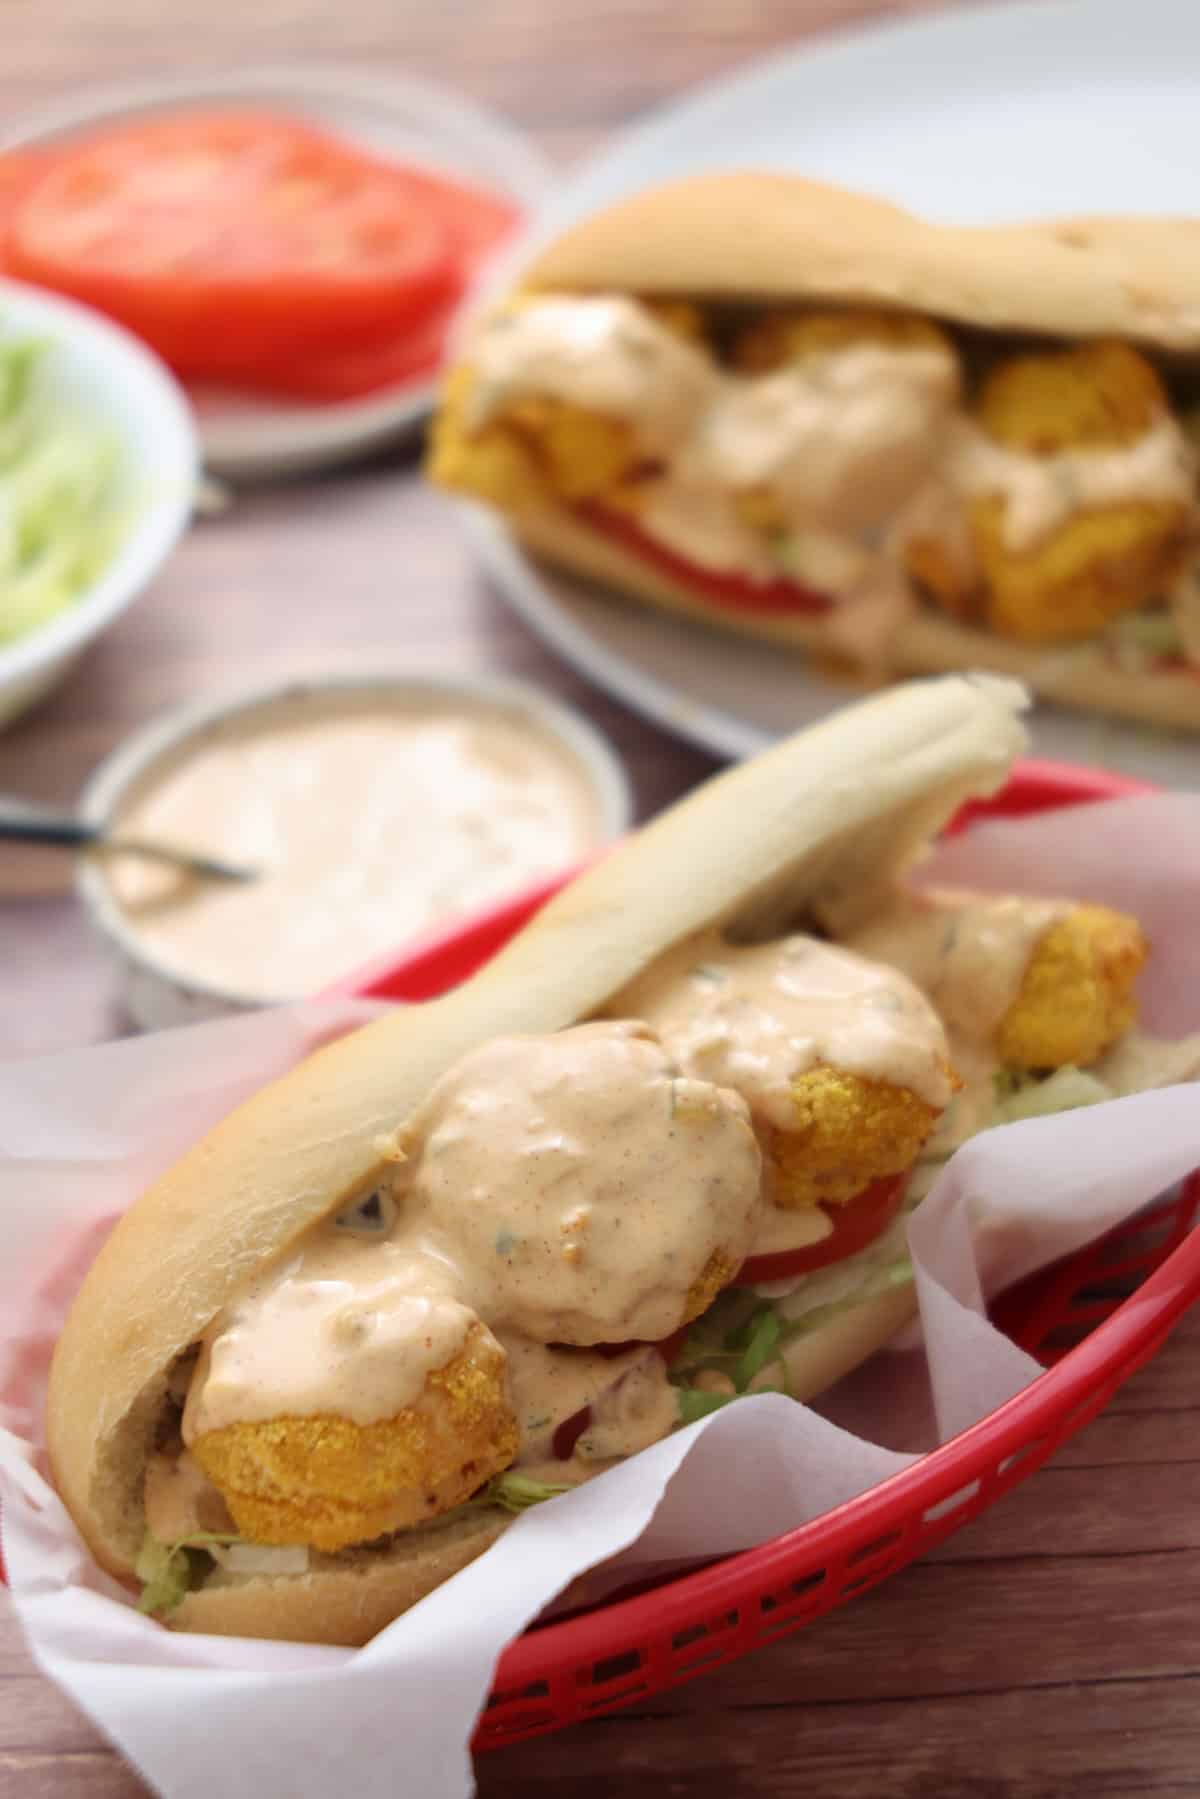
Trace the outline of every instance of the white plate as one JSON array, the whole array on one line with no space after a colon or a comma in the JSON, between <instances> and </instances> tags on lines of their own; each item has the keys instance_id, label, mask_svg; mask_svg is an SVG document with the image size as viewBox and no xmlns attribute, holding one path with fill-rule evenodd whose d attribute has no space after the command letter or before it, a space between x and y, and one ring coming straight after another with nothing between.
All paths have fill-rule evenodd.
<instances>
[{"instance_id":1,"label":"white plate","mask_svg":"<svg viewBox=\"0 0 1200 1799\"><path fill-rule=\"evenodd\" d=\"M0 149L67 139L105 124L214 105L262 105L304 116L385 156L418 162L510 196L527 209L537 208L548 192L551 175L541 155L500 119L437 85L405 76L377 79L349 70L281 66L207 77L91 89L7 125L0 135ZM423 380L363 399L326 406L302 406L208 390L194 395L204 459L210 472L233 478L293 473L335 463L412 430L430 409L433 384Z\"/></svg>"},{"instance_id":2,"label":"white plate","mask_svg":"<svg viewBox=\"0 0 1200 1799\"><path fill-rule=\"evenodd\" d=\"M678 104L657 112L563 184L540 215L532 242L542 242L569 221L655 181L708 167L768 166L799 171L875 192L946 222L990 222L1069 210L1200 211L1197 153L1200 106L1200 2L1190 0L1040 0L935 16L768 58ZM742 756L845 701L846 691L808 674L801 659L600 597L582 584L535 568L496 525L471 511L468 532L492 578L531 626L582 671L660 724L722 755ZM1173 785L1195 785L1200 769L1200 741L1045 708L1034 721L1037 753L1096 763Z\"/></svg>"}]
</instances>

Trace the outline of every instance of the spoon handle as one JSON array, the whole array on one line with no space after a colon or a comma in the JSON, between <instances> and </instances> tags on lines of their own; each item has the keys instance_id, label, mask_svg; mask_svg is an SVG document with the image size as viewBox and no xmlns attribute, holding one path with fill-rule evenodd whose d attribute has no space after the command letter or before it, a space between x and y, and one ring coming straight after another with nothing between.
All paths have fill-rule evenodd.
<instances>
[{"instance_id":1,"label":"spoon handle","mask_svg":"<svg viewBox=\"0 0 1200 1799\"><path fill-rule=\"evenodd\" d=\"M85 846L96 841L102 834L100 826L86 823L72 814L32 804L14 796L0 795L0 839L68 847Z\"/></svg>"},{"instance_id":2,"label":"spoon handle","mask_svg":"<svg viewBox=\"0 0 1200 1799\"><path fill-rule=\"evenodd\" d=\"M109 836L104 826L82 820L70 813L30 803L15 796L0 795L0 841L5 840L73 848L93 846L106 852L128 854L180 868L206 879L236 882L254 880L258 874L255 870L169 843Z\"/></svg>"}]
</instances>

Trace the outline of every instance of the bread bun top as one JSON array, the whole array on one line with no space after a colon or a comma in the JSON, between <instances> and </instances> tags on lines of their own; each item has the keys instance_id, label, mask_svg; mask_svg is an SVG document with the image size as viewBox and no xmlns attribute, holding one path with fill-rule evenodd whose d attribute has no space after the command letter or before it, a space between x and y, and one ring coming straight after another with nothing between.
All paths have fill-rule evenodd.
<instances>
[{"instance_id":1,"label":"bread bun top","mask_svg":"<svg viewBox=\"0 0 1200 1799\"><path fill-rule=\"evenodd\" d=\"M141 1477L173 1362L196 1343L244 1281L318 1221L369 1191L386 1167L386 1142L413 1113L434 1081L467 1050L500 1034L554 1031L587 1017L669 946L696 930L719 924L746 936L832 921L849 928L900 868L912 860L967 797L995 790L1024 744L1024 689L1000 678L956 676L894 687L719 775L609 852L556 898L472 980L431 1004L396 1009L316 1053L237 1109L137 1200L115 1229L83 1284L55 1352L49 1388L46 1434L59 1489L99 1560L116 1573L128 1573L142 1535Z\"/></svg>"},{"instance_id":2,"label":"bread bun top","mask_svg":"<svg viewBox=\"0 0 1200 1799\"><path fill-rule=\"evenodd\" d=\"M737 171L698 175L645 190L576 224L540 252L523 275L523 285L544 288L685 296L721 300L884 305L924 313L974 328L1070 338L1115 336L1182 353L1200 351L1200 217L1079 217L991 227L939 227L881 200L793 175Z\"/></svg>"}]
</instances>

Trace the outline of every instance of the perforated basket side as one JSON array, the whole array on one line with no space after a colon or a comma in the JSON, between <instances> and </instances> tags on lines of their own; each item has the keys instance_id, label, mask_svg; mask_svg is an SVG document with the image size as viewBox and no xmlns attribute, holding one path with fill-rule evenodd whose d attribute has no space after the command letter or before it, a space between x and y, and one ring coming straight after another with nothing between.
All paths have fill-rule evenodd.
<instances>
[{"instance_id":1,"label":"perforated basket side","mask_svg":"<svg viewBox=\"0 0 1200 1799\"><path fill-rule=\"evenodd\" d=\"M474 1746L482 1751L623 1707L696 1676L808 1624L879 1583L937 1545L1030 1475L1107 1404L1115 1391L1153 1355L1200 1290L1200 1231L1189 1234L1200 1203L1200 1173L1185 1182L1177 1197L1051 1271L1054 1279L1026 1294L1027 1313L1019 1315L1020 1294L1007 1301L1018 1339L1042 1345L1056 1359L1045 1375L1003 1407L902 1473L782 1538L577 1617L533 1630L509 1647L498 1664L495 1687L478 1726ZM1121 1282L1144 1276L1131 1297L1097 1296L1093 1286L1111 1254ZM1057 1350L1056 1332L1076 1329L1084 1319L1088 1333L1070 1349ZM1093 1307L1108 1304L1109 1315L1100 1321Z\"/></svg>"}]
</instances>

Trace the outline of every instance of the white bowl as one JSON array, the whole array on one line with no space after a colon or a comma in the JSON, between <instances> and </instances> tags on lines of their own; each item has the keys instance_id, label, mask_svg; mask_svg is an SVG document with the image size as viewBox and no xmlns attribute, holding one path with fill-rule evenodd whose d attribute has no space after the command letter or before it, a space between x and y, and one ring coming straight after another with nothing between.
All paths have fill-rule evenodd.
<instances>
[{"instance_id":1,"label":"white bowl","mask_svg":"<svg viewBox=\"0 0 1200 1799\"><path fill-rule=\"evenodd\" d=\"M129 333L82 306L17 282L0 279L0 334L47 339L50 346L35 376L52 407L99 424L116 438L122 451L113 493L113 509L130 521L116 551L97 580L50 622L0 648L0 724L18 716L63 677L82 650L144 590L168 556L189 520L198 465L196 441L188 400L167 369Z\"/></svg>"},{"instance_id":2,"label":"white bowl","mask_svg":"<svg viewBox=\"0 0 1200 1799\"><path fill-rule=\"evenodd\" d=\"M632 821L632 796L627 772L604 736L580 713L524 683L503 679L418 675L386 670L282 683L188 706L141 730L114 751L94 773L80 801L80 815L91 823L107 824L137 792L152 785L156 773L169 767L191 739L198 743L241 716L283 704L301 707L346 693L371 694L417 704L449 700L498 709L523 719L569 751L595 797L598 822L597 848L623 833ZM143 1029L156 1029L264 1006L265 1000L197 979L155 955L124 914L100 865L84 856L78 864L77 889L89 919L113 959L118 975L120 1001L129 1017ZM363 958L349 945L347 970Z\"/></svg>"}]
</instances>

